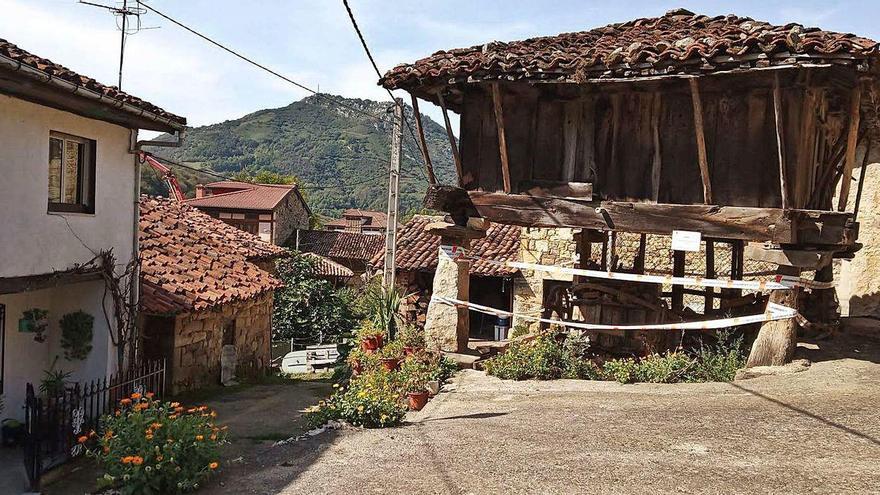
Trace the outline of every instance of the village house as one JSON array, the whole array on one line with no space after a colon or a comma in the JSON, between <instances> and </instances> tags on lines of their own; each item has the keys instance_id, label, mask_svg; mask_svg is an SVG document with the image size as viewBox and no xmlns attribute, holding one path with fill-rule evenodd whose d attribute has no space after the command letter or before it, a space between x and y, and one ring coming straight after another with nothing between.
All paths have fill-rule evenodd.
<instances>
[{"instance_id":1,"label":"village house","mask_svg":"<svg viewBox=\"0 0 880 495\"><path fill-rule=\"evenodd\" d=\"M339 219L330 220L324 224L324 230L345 232L349 232L380 235L385 233L387 226L387 214L384 212L351 208L345 210Z\"/></svg>"},{"instance_id":2,"label":"village house","mask_svg":"<svg viewBox=\"0 0 880 495\"><path fill-rule=\"evenodd\" d=\"M270 274L275 259L287 253L285 249L263 241L258 237L222 222L188 205L161 198L142 197L141 201L140 234L142 265L142 326L143 352L146 359L154 360L165 359L167 364L167 382L175 392L220 383L222 366L240 375L263 373L270 363L271 324L274 292L282 283Z\"/></svg>"},{"instance_id":3,"label":"village house","mask_svg":"<svg viewBox=\"0 0 880 495\"><path fill-rule=\"evenodd\" d=\"M372 268L370 264L371 259L385 247L385 238L381 236L361 233L320 230L301 231L297 242L288 242L288 247L323 258L335 264L320 262L318 267L325 278L334 278L347 277L346 283L355 285L363 283L364 277ZM339 265L348 271L342 271L334 265Z\"/></svg>"},{"instance_id":4,"label":"village house","mask_svg":"<svg viewBox=\"0 0 880 495\"><path fill-rule=\"evenodd\" d=\"M137 203L140 165L137 155L139 129L179 134L186 128L186 120L147 102L26 51L4 40L0 40L0 225L4 226L0 246L0 393L6 406L1 416L23 419L27 383L33 383L36 390L47 369L71 372L70 382L102 378L117 370L120 354L111 341L116 330L113 299L105 297L105 274L123 272L137 257ZM72 312L87 322L91 316L91 347L83 358L65 357L60 320ZM115 266L108 266L101 254L112 253ZM127 294L131 289L127 286L118 288Z\"/></svg>"},{"instance_id":5,"label":"village house","mask_svg":"<svg viewBox=\"0 0 880 495\"><path fill-rule=\"evenodd\" d=\"M821 285L833 280L832 259L857 257L859 198L866 176L858 167L876 135L877 43L868 39L796 25L779 26L734 15L709 17L678 9L656 18L640 19L580 32L445 51L389 71L379 82L386 88L403 90L461 115L460 140L447 128L457 172L457 185L430 187L426 206L449 213L454 223L430 228L445 245L465 247L485 234L485 220L534 228L577 228L577 268L593 268L596 248L606 268L619 235L637 236L638 246L631 272L644 275L650 236L680 236L683 248L664 250L676 277L702 266L702 277L742 279L746 258L779 266L776 275L814 280L821 288L747 292L737 289L615 281L608 277L577 276L561 303L560 312L593 323L632 325L695 320L718 311L761 315L768 302L801 309L826 308L813 323L832 322L837 312L834 291ZM761 324L748 365L782 364L791 359L798 326L794 318ZM433 293L467 300L468 292L460 283L470 261L440 255ZM463 348L460 327L466 307L431 304L425 330L458 335L457 349ZM704 296L708 311L699 316L686 303L686 296ZM672 336L644 349L663 349L676 343ZM730 253L720 271L715 249Z\"/></svg>"},{"instance_id":6,"label":"village house","mask_svg":"<svg viewBox=\"0 0 880 495\"><path fill-rule=\"evenodd\" d=\"M297 231L309 228L309 220L312 213L301 193L296 185L256 184L234 181L220 181L202 185L197 185L195 198L189 199L186 203L208 214L240 229L258 236L264 241L277 245L283 245L291 239L295 239Z\"/></svg>"}]
</instances>

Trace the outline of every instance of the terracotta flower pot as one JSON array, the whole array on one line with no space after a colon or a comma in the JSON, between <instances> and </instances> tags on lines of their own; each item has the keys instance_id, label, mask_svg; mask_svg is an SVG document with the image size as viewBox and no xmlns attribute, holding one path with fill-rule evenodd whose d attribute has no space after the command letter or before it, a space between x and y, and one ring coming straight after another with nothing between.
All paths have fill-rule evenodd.
<instances>
[{"instance_id":1,"label":"terracotta flower pot","mask_svg":"<svg viewBox=\"0 0 880 495\"><path fill-rule=\"evenodd\" d=\"M394 371L398 369L401 361L399 358L382 358L381 362L383 367L387 371Z\"/></svg>"},{"instance_id":2,"label":"terracotta flower pot","mask_svg":"<svg viewBox=\"0 0 880 495\"><path fill-rule=\"evenodd\" d=\"M366 352L371 353L376 351L381 347L382 339L380 335L375 335L366 337L361 340L361 348Z\"/></svg>"},{"instance_id":3,"label":"terracotta flower pot","mask_svg":"<svg viewBox=\"0 0 880 495\"><path fill-rule=\"evenodd\" d=\"M408 400L409 409L414 411L418 411L424 408L428 400L428 391L421 391L419 392L411 392L407 394Z\"/></svg>"}]
</instances>

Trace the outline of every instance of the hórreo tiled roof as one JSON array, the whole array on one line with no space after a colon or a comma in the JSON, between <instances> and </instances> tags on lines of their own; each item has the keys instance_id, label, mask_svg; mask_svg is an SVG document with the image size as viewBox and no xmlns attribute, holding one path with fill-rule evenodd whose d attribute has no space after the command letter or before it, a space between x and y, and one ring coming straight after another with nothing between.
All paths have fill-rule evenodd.
<instances>
[{"instance_id":1,"label":"h\u00f3rreo tiled roof","mask_svg":"<svg viewBox=\"0 0 880 495\"><path fill-rule=\"evenodd\" d=\"M367 263L379 252L383 249L385 242L385 236L348 232L326 231L309 230L299 232L299 251L314 253L332 259L357 260ZM293 235L289 242L293 242Z\"/></svg>"},{"instance_id":2,"label":"h\u00f3rreo tiled roof","mask_svg":"<svg viewBox=\"0 0 880 495\"><path fill-rule=\"evenodd\" d=\"M0 39L0 56L39 71L50 77L57 78L95 92L108 99L107 105L116 107L111 100L124 103L172 121L185 127L186 123L185 118L166 111L159 107L139 98L119 90L117 87L104 85L94 79L77 73L61 65L28 52L15 45L3 39Z\"/></svg>"},{"instance_id":3,"label":"h\u00f3rreo tiled roof","mask_svg":"<svg viewBox=\"0 0 880 495\"><path fill-rule=\"evenodd\" d=\"M250 261L284 255L286 249L261 241L258 237L238 229L184 204L167 199L143 196L140 203L141 299L143 310L150 314L170 314L205 310L218 305L250 298L281 286L281 282Z\"/></svg>"},{"instance_id":4,"label":"h\u00f3rreo tiled roof","mask_svg":"<svg viewBox=\"0 0 880 495\"><path fill-rule=\"evenodd\" d=\"M704 73L733 68L744 68L803 60L832 59L836 61L877 59L878 43L867 38L802 26L798 24L775 25L735 15L710 17L679 9L657 18L642 18L585 31L507 42L493 42L476 46L439 52L410 64L399 65L386 73L379 84L391 89L487 80L544 80L579 83L592 78L633 77L660 75L682 72Z\"/></svg>"},{"instance_id":5,"label":"h\u00f3rreo tiled roof","mask_svg":"<svg viewBox=\"0 0 880 495\"><path fill-rule=\"evenodd\" d=\"M517 226L493 223L489 228L485 237L472 242L472 247L466 251L468 255L478 259L471 262L470 274L480 276L509 276L518 271L517 269L486 261L517 261L519 257L521 229ZM398 270L407 271L432 271L436 269L441 237L427 232L424 228L430 223L444 221L440 216L416 215L400 228L397 233L396 262ZM384 250L380 250L371 261L371 265L378 268L382 266L384 259Z\"/></svg>"}]
</instances>

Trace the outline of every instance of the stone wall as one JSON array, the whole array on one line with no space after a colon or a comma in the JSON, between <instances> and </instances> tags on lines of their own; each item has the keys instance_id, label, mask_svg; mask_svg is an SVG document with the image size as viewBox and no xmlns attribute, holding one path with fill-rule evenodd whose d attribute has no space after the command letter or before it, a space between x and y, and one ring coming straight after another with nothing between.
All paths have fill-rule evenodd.
<instances>
[{"instance_id":1,"label":"stone wall","mask_svg":"<svg viewBox=\"0 0 880 495\"><path fill-rule=\"evenodd\" d=\"M274 228L274 238L273 243L277 245L285 245L289 239L291 243L295 241L293 237L297 229L309 229L309 214L303 202L299 200L298 196L295 192L288 195L284 202L277 207L273 212Z\"/></svg>"},{"instance_id":2,"label":"stone wall","mask_svg":"<svg viewBox=\"0 0 880 495\"><path fill-rule=\"evenodd\" d=\"M567 228L531 228L523 227L521 231L521 244L520 257L523 262L572 267L576 259L576 243L574 239L575 230ZM572 275L562 275L556 276L549 273L530 270L522 270L514 278L514 291L513 312L540 316L540 310L543 304L545 280L572 281ZM515 317L512 326L523 325L534 329L538 328L538 323Z\"/></svg>"},{"instance_id":3,"label":"stone wall","mask_svg":"<svg viewBox=\"0 0 880 495\"><path fill-rule=\"evenodd\" d=\"M234 322L234 342L237 352L237 365L239 376L262 372L270 363L271 322L274 294L270 291L258 297L224 305L212 310L180 315L176 318L173 357L173 393L208 385L218 385L220 378L220 359L225 327Z\"/></svg>"}]
</instances>

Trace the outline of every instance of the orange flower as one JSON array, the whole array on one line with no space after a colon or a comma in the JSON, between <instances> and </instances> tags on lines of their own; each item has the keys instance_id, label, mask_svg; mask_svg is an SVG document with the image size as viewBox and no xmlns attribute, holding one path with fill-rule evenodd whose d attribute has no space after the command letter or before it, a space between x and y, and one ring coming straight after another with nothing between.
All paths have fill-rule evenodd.
<instances>
[{"instance_id":1,"label":"orange flower","mask_svg":"<svg viewBox=\"0 0 880 495\"><path fill-rule=\"evenodd\" d=\"M109 453L110 450L109 447L105 447L107 446L103 447L103 453L105 454Z\"/></svg>"},{"instance_id":2,"label":"orange flower","mask_svg":"<svg viewBox=\"0 0 880 495\"><path fill-rule=\"evenodd\" d=\"M160 462L165 458L161 455L157 455L156 457L156 461Z\"/></svg>"},{"instance_id":3,"label":"orange flower","mask_svg":"<svg viewBox=\"0 0 880 495\"><path fill-rule=\"evenodd\" d=\"M216 441L217 439L217 435L215 434L213 434L209 437L212 441Z\"/></svg>"},{"instance_id":4,"label":"orange flower","mask_svg":"<svg viewBox=\"0 0 880 495\"><path fill-rule=\"evenodd\" d=\"M155 395L155 394L151 392L147 392L145 395L148 399L152 399Z\"/></svg>"},{"instance_id":5,"label":"orange flower","mask_svg":"<svg viewBox=\"0 0 880 495\"><path fill-rule=\"evenodd\" d=\"M133 456L131 459L132 464L136 465L140 465L143 464L144 461L142 457L140 456Z\"/></svg>"},{"instance_id":6,"label":"orange flower","mask_svg":"<svg viewBox=\"0 0 880 495\"><path fill-rule=\"evenodd\" d=\"M195 439L198 441L202 441L204 439L203 435L196 435Z\"/></svg>"},{"instance_id":7,"label":"orange flower","mask_svg":"<svg viewBox=\"0 0 880 495\"><path fill-rule=\"evenodd\" d=\"M151 434L146 434L145 437L146 440L152 440L154 437L154 435L150 433Z\"/></svg>"},{"instance_id":8,"label":"orange flower","mask_svg":"<svg viewBox=\"0 0 880 495\"><path fill-rule=\"evenodd\" d=\"M210 417L215 418L217 417L217 415L216 411L213 411L210 413Z\"/></svg>"},{"instance_id":9,"label":"orange flower","mask_svg":"<svg viewBox=\"0 0 880 495\"><path fill-rule=\"evenodd\" d=\"M123 464L128 464L132 462L133 457L131 456L125 456L120 459Z\"/></svg>"},{"instance_id":10,"label":"orange flower","mask_svg":"<svg viewBox=\"0 0 880 495\"><path fill-rule=\"evenodd\" d=\"M174 413L176 414L172 414L168 416L170 420L171 419L175 419L178 418L178 414Z\"/></svg>"},{"instance_id":11,"label":"orange flower","mask_svg":"<svg viewBox=\"0 0 880 495\"><path fill-rule=\"evenodd\" d=\"M151 423L150 428L154 430L159 428L162 427L162 424L157 422L153 422L155 423Z\"/></svg>"},{"instance_id":12,"label":"orange flower","mask_svg":"<svg viewBox=\"0 0 880 495\"><path fill-rule=\"evenodd\" d=\"M111 438L113 435L113 431L108 429L104 434L104 438L107 439Z\"/></svg>"},{"instance_id":13,"label":"orange flower","mask_svg":"<svg viewBox=\"0 0 880 495\"><path fill-rule=\"evenodd\" d=\"M131 404L132 400L128 398L124 398L120 400L120 404L124 406Z\"/></svg>"},{"instance_id":14,"label":"orange flower","mask_svg":"<svg viewBox=\"0 0 880 495\"><path fill-rule=\"evenodd\" d=\"M206 411L208 409L207 406L202 405L197 408L197 410L201 412L202 411Z\"/></svg>"},{"instance_id":15,"label":"orange flower","mask_svg":"<svg viewBox=\"0 0 880 495\"><path fill-rule=\"evenodd\" d=\"M219 467L219 463L217 462L212 462L209 464L209 468L213 470L218 468Z\"/></svg>"},{"instance_id":16,"label":"orange flower","mask_svg":"<svg viewBox=\"0 0 880 495\"><path fill-rule=\"evenodd\" d=\"M180 404L179 402L172 402L171 404L170 402L170 407L173 408L177 408L181 405Z\"/></svg>"},{"instance_id":17,"label":"orange flower","mask_svg":"<svg viewBox=\"0 0 880 495\"><path fill-rule=\"evenodd\" d=\"M134 393L130 395L132 400L137 400L141 398L142 396L142 394L138 393Z\"/></svg>"},{"instance_id":18,"label":"orange flower","mask_svg":"<svg viewBox=\"0 0 880 495\"><path fill-rule=\"evenodd\" d=\"M121 414L122 413L118 410L115 411L115 416L119 417Z\"/></svg>"},{"instance_id":19,"label":"orange flower","mask_svg":"<svg viewBox=\"0 0 880 495\"><path fill-rule=\"evenodd\" d=\"M79 437L78 438L78 443L82 444L86 442L89 438L89 437L84 435Z\"/></svg>"}]
</instances>

